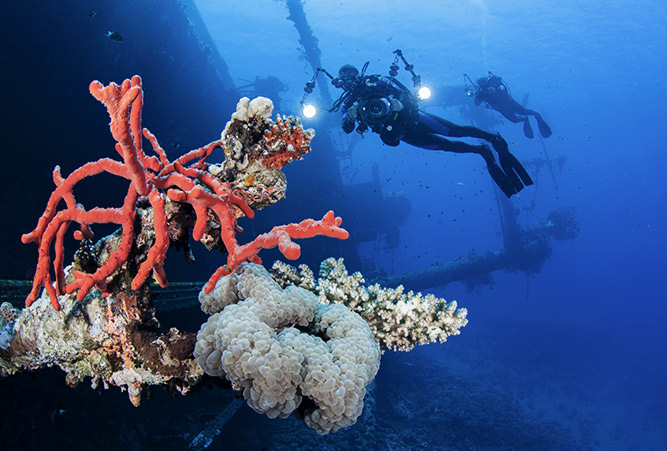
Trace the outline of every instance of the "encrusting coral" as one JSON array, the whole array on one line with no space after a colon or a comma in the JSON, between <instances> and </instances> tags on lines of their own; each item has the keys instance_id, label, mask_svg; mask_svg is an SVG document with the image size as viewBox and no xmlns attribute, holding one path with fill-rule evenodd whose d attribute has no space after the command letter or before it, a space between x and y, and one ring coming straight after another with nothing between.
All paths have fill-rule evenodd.
<instances>
[{"instance_id":1,"label":"encrusting coral","mask_svg":"<svg viewBox=\"0 0 667 451\"><path fill-rule=\"evenodd\" d=\"M321 304L342 304L360 315L368 323L383 349L408 351L416 346L436 342L445 342L448 336L460 334L460 328L467 324L467 308L457 308L456 301L448 302L431 294L424 295L410 291L405 293L401 285L395 289L382 287L378 284L365 286L361 273L348 274L342 259L330 258L321 263L319 278L316 282L313 273L306 265L300 265L298 274L296 268L279 261L275 262L271 271L275 279L284 287L290 285L298 285L316 293Z\"/></svg>"},{"instance_id":2,"label":"encrusting coral","mask_svg":"<svg viewBox=\"0 0 667 451\"><path fill-rule=\"evenodd\" d=\"M91 384L94 389L101 383L105 388L116 386L127 392L130 400L135 406L139 406L142 388L149 385L169 385L176 391L185 394L204 375L191 354L195 341L194 334L171 329L162 332L153 316L137 321L133 314L138 311L134 303L136 297L129 297L122 293L102 297L98 289L93 289L83 301L77 301L75 295L63 295L58 298L62 308L58 310L53 309L46 291L28 307L20 311L14 327L15 334L8 351L0 351L0 376L7 376L23 370L57 365L66 373L66 383L73 388L86 378L91 378Z\"/></svg>"},{"instance_id":3,"label":"encrusting coral","mask_svg":"<svg viewBox=\"0 0 667 451\"><path fill-rule=\"evenodd\" d=\"M310 151L310 142L315 134L312 129L304 130L298 118L277 115L275 123L271 118L273 105L270 99L263 97L258 97L252 100L245 97L238 102L236 111L222 133L221 144L226 158L221 165L210 165L208 170L229 182L233 188L239 190L239 195L253 208L262 208L285 197L287 185L285 177L281 170L282 166L292 161L301 159L303 155Z\"/></svg>"},{"instance_id":4,"label":"encrusting coral","mask_svg":"<svg viewBox=\"0 0 667 451\"><path fill-rule=\"evenodd\" d=\"M367 323L357 314L342 305L321 305L314 294L300 287L290 286L282 289L264 267L250 263L244 263L231 274L220 279L211 294L199 293L202 310L212 315L199 331L194 356L208 375L224 376L243 391L244 397L253 409L272 418L289 416L300 404L303 396L314 401L314 407L306 407L304 418L307 425L322 435L353 424L362 411L366 387L374 377L380 364L380 348Z\"/></svg>"}]
</instances>

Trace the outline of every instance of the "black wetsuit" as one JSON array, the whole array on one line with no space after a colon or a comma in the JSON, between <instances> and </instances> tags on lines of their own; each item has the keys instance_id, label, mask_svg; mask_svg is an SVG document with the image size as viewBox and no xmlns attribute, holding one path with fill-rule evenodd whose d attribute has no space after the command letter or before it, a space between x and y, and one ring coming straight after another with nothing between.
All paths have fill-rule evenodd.
<instances>
[{"instance_id":1,"label":"black wetsuit","mask_svg":"<svg viewBox=\"0 0 667 451\"><path fill-rule=\"evenodd\" d=\"M513 123L523 122L523 130L526 137L530 138L534 138L534 133L530 124L528 116L534 116L537 122L540 133L544 138L548 138L552 133L551 129L538 112L524 107L512 98L507 87L501 77L491 74L478 80L478 82L475 93L475 104L479 105L483 102L493 109L497 111Z\"/></svg>"},{"instance_id":2,"label":"black wetsuit","mask_svg":"<svg viewBox=\"0 0 667 451\"><path fill-rule=\"evenodd\" d=\"M532 185L533 181L521 164L509 151L506 141L498 134L493 134L471 126L461 126L431 114L419 110L416 99L409 89L394 78L377 75L368 75L360 78L350 85L350 90L346 93L347 97L342 103L343 119L343 128L346 133L351 133L358 122L357 130L362 132L370 128L373 132L378 133L385 144L396 147L401 141L424 149L479 154L484 158L489 172L494 181L508 197L522 190L524 186ZM482 139L490 143L498 154L498 164L488 144L473 145L462 141L448 139L444 137L456 138L469 137Z\"/></svg>"}]
</instances>

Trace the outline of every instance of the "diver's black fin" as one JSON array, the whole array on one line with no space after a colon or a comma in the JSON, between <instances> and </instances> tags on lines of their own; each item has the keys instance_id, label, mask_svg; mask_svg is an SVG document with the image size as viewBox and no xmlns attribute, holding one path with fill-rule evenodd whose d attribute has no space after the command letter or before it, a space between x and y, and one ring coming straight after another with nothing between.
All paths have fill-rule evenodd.
<instances>
[{"instance_id":1,"label":"diver's black fin","mask_svg":"<svg viewBox=\"0 0 667 451\"><path fill-rule=\"evenodd\" d=\"M536 116L538 126L540 133L542 137L547 138L551 136L552 135L552 131L548 125L540 116Z\"/></svg>"},{"instance_id":2,"label":"diver's black fin","mask_svg":"<svg viewBox=\"0 0 667 451\"><path fill-rule=\"evenodd\" d=\"M499 154L499 161L503 171L508 181L513 187L516 192L522 191L524 184L520 179L514 169L514 163L511 158L507 158L512 156L509 152L505 153Z\"/></svg>"},{"instance_id":3,"label":"diver's black fin","mask_svg":"<svg viewBox=\"0 0 667 451\"><path fill-rule=\"evenodd\" d=\"M508 152L499 155L499 159L502 167L508 179L512 184L517 193L521 191L525 186L529 186L534 184L533 180L522 165L515 156Z\"/></svg>"},{"instance_id":4,"label":"diver's black fin","mask_svg":"<svg viewBox=\"0 0 667 451\"><path fill-rule=\"evenodd\" d=\"M528 120L528 118L526 118L524 122L523 129L524 135L529 138L532 139L534 138L534 133L530 124Z\"/></svg>"},{"instance_id":5,"label":"diver's black fin","mask_svg":"<svg viewBox=\"0 0 667 451\"><path fill-rule=\"evenodd\" d=\"M525 186L529 186L534 184L534 182L528 173L520 162L513 157L516 161L516 164L514 165L514 169L517 174L518 174L522 181Z\"/></svg>"},{"instance_id":6,"label":"diver's black fin","mask_svg":"<svg viewBox=\"0 0 667 451\"><path fill-rule=\"evenodd\" d=\"M482 144L476 147L478 149L477 153L483 157L487 165L488 172L496 184L508 198L517 193L516 184L508 178L508 175L498 166L491 150L486 144ZM493 136L493 138L489 140L494 146L499 155L509 154L507 144L503 138L498 134ZM512 170L510 173L516 180L520 186L519 191L523 186Z\"/></svg>"},{"instance_id":7,"label":"diver's black fin","mask_svg":"<svg viewBox=\"0 0 667 451\"><path fill-rule=\"evenodd\" d=\"M515 156L510 153L506 156L508 163L516 173L521 179L521 180L525 186L529 186L534 184L533 180L523 166Z\"/></svg>"},{"instance_id":8,"label":"diver's black fin","mask_svg":"<svg viewBox=\"0 0 667 451\"><path fill-rule=\"evenodd\" d=\"M514 192L518 192L525 186L522 182L515 172L514 167L518 164L520 167L520 163L513 156L510 152L508 144L500 134L497 133L489 140L498 154L498 159L505 175L504 179L514 188ZM490 169L492 165L487 160L487 165ZM497 181L496 183L500 186L502 187Z\"/></svg>"},{"instance_id":9,"label":"diver's black fin","mask_svg":"<svg viewBox=\"0 0 667 451\"><path fill-rule=\"evenodd\" d=\"M506 175L500 167L495 163L487 163L487 168L489 173L496 184L503 192L509 199L513 194L515 194L518 192L513 185L508 179Z\"/></svg>"}]
</instances>

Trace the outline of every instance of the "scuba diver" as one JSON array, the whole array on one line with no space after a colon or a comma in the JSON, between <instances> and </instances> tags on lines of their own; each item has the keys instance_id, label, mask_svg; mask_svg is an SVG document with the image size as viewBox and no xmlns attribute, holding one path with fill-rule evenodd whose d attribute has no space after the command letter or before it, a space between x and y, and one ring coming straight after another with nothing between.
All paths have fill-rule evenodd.
<instances>
[{"instance_id":1,"label":"scuba diver","mask_svg":"<svg viewBox=\"0 0 667 451\"><path fill-rule=\"evenodd\" d=\"M540 133L545 139L552 135L551 129L538 112L524 107L512 98L508 87L501 77L493 74L489 71L487 76L478 78L477 84L471 81L465 73L464 76L472 84L475 89L474 93L468 89L466 90L469 96L474 95L474 101L476 105L480 105L483 101L488 107L497 111L513 123L524 122L523 131L526 137L530 138L534 138L534 133L529 121L528 116L533 115L537 122Z\"/></svg>"},{"instance_id":2,"label":"scuba diver","mask_svg":"<svg viewBox=\"0 0 667 451\"><path fill-rule=\"evenodd\" d=\"M374 75L364 75L369 62L363 66L361 73L353 65L345 65L340 68L338 77L333 77L321 68L332 80L333 85L345 91L335 102L329 111L341 110L343 114L342 128L348 134L355 130L361 134L369 129L378 134L385 145L396 147L401 141L422 149L478 154L484 158L489 173L500 189L509 197L519 192L525 187L534 183L521 163L510 152L506 141L498 134L490 133L472 126L460 126L437 116L420 110L417 103L417 98L414 93L395 78L398 73L397 63L399 56L406 65L405 69L412 73L415 86L419 86L420 78L413 72L413 66L407 63L398 49L397 56L391 67L390 76ZM447 138L478 138L489 142L498 154L498 163L490 147L485 143L475 145ZM315 85L311 82L310 90Z\"/></svg>"}]
</instances>

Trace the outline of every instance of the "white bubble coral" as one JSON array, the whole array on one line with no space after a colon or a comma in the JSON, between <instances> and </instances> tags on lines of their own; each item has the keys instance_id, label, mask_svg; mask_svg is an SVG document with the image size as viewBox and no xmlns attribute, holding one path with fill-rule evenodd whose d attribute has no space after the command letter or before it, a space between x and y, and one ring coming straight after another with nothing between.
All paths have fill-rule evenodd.
<instances>
[{"instance_id":1,"label":"white bubble coral","mask_svg":"<svg viewBox=\"0 0 667 451\"><path fill-rule=\"evenodd\" d=\"M380 348L368 325L360 316L341 305L320 305L313 293L298 287L290 286L283 290L271 277L264 267L246 262L229 275L221 278L210 295L199 295L203 310L212 315L198 332L195 356L206 373L215 376L223 376L243 389L244 397L253 409L270 417L286 417L298 407L304 396L314 401L314 407L305 410L305 423L322 435L353 424L361 413L366 388L378 371L380 359Z\"/></svg>"}]
</instances>

